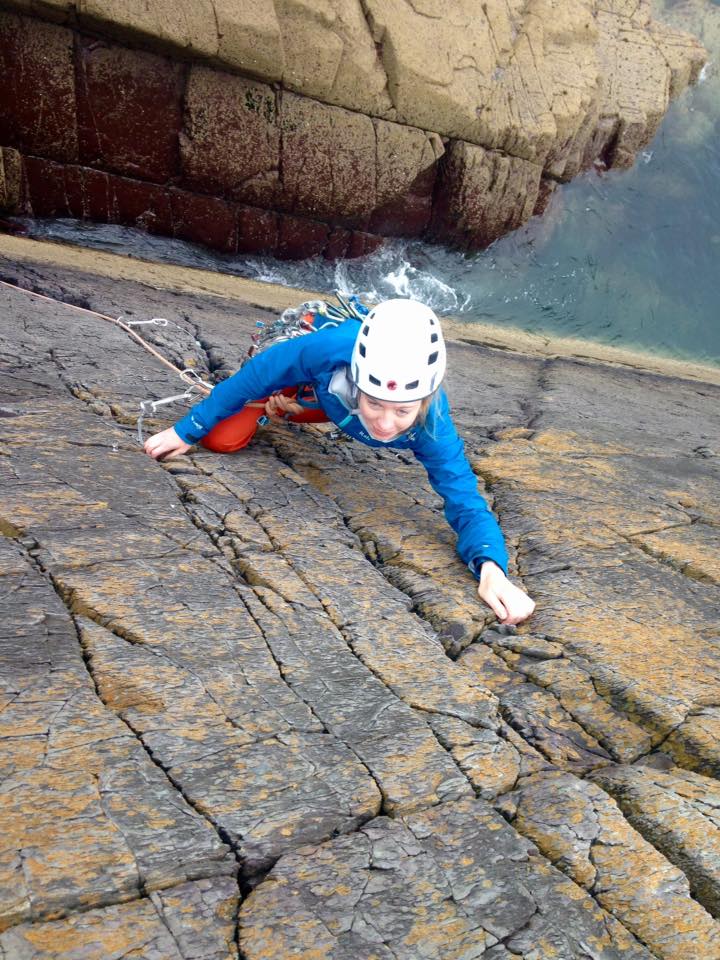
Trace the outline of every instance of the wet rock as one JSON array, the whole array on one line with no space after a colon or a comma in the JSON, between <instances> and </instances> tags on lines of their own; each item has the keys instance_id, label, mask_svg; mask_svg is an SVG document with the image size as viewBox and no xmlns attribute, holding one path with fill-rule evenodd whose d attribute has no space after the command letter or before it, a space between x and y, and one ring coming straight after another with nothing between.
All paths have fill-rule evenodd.
<instances>
[{"instance_id":1,"label":"wet rock","mask_svg":"<svg viewBox=\"0 0 720 960\"><path fill-rule=\"evenodd\" d=\"M239 253L271 254L277 249L279 238L279 215L274 212L250 207L239 206L238 211L238 228L237 249Z\"/></svg>"},{"instance_id":2,"label":"wet rock","mask_svg":"<svg viewBox=\"0 0 720 960\"><path fill-rule=\"evenodd\" d=\"M177 130L180 124L183 89L182 67L162 57L82 37L77 54L78 74L77 95L79 159L83 165L100 167L104 170L162 183L176 176L178 171ZM122 89L122 97L118 99L118 88Z\"/></svg>"},{"instance_id":3,"label":"wet rock","mask_svg":"<svg viewBox=\"0 0 720 960\"><path fill-rule=\"evenodd\" d=\"M432 236L442 242L453 242L474 247L484 247L529 219L537 203L542 167L529 161L487 150L480 146L458 140L451 143L441 173L436 204L433 216Z\"/></svg>"},{"instance_id":4,"label":"wet rock","mask_svg":"<svg viewBox=\"0 0 720 960\"><path fill-rule=\"evenodd\" d=\"M346 225L362 228L367 225L369 214L377 204L376 183L376 136L373 124L369 117L335 107L330 107L290 93L284 93L281 100L282 163L280 204L284 209L320 219L338 219Z\"/></svg>"},{"instance_id":5,"label":"wet rock","mask_svg":"<svg viewBox=\"0 0 720 960\"><path fill-rule=\"evenodd\" d=\"M219 198L204 196L173 189L169 191L174 235L179 238L199 243L224 252L235 252L237 245L237 217L235 208Z\"/></svg>"},{"instance_id":6,"label":"wet rock","mask_svg":"<svg viewBox=\"0 0 720 960\"><path fill-rule=\"evenodd\" d=\"M72 163L78 160L78 144L73 53L73 34L69 29L0 11L0 67L6 86L0 109L0 141L5 146L17 148L24 153L36 154L54 160Z\"/></svg>"},{"instance_id":7,"label":"wet rock","mask_svg":"<svg viewBox=\"0 0 720 960\"><path fill-rule=\"evenodd\" d=\"M309 256L317 256L323 253L328 242L328 227L323 223L309 219L281 214L279 218L278 238L275 253L279 259L302 259Z\"/></svg>"},{"instance_id":8,"label":"wet rock","mask_svg":"<svg viewBox=\"0 0 720 960\"><path fill-rule=\"evenodd\" d=\"M21 176L22 168L20 154L14 149L6 147L0 149L0 210L10 213L18 213L20 208L21 192Z\"/></svg>"},{"instance_id":9,"label":"wet rock","mask_svg":"<svg viewBox=\"0 0 720 960\"><path fill-rule=\"evenodd\" d=\"M184 183L191 189L209 193L218 192L230 198L261 206L272 205L275 198L280 154L280 143L275 92L269 86L195 65L190 71L185 96L185 118L180 140Z\"/></svg>"}]
</instances>

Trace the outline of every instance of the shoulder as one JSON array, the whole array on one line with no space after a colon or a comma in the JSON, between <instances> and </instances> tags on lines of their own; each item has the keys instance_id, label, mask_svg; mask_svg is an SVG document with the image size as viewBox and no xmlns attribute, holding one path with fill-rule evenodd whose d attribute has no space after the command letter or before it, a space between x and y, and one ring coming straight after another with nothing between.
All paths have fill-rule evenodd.
<instances>
[{"instance_id":1,"label":"shoulder","mask_svg":"<svg viewBox=\"0 0 720 960\"><path fill-rule=\"evenodd\" d=\"M307 357L319 360L321 364L325 362L336 363L349 363L360 326L360 322L350 318L337 326L320 329L301 338L303 352Z\"/></svg>"}]
</instances>

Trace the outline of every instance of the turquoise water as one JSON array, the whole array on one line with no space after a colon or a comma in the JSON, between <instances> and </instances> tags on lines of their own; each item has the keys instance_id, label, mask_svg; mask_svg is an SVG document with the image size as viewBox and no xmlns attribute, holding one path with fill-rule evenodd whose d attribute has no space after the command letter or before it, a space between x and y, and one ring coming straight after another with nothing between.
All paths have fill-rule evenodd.
<instances>
[{"instance_id":1,"label":"turquoise water","mask_svg":"<svg viewBox=\"0 0 720 960\"><path fill-rule=\"evenodd\" d=\"M665 355L720 365L720 334L718 264L720 253L720 72L714 63L720 56L720 6L712 0L664 2L662 18L699 35L711 55L699 84L672 104L657 136L629 171L591 172L557 190L545 215L479 254L466 255L419 243L391 242L368 258L341 263L312 260L292 264L264 258L229 258L217 256L181 242L155 238L123 228L60 221L32 223L32 233L132 253L137 256L218 270L290 285L331 291L337 289L372 297L407 295L425 300L442 313L535 332L577 337Z\"/></svg>"}]
</instances>

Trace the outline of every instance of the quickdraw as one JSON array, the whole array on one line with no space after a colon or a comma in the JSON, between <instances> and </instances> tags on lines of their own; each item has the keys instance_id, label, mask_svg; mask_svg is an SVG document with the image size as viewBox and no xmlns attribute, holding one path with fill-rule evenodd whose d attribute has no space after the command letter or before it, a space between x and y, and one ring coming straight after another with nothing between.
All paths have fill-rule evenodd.
<instances>
[{"instance_id":1,"label":"quickdraw","mask_svg":"<svg viewBox=\"0 0 720 960\"><path fill-rule=\"evenodd\" d=\"M362 319L369 310L355 295L346 299L336 291L339 307L320 300L308 301L295 308L288 308L275 320L268 324L257 320L256 330L251 336L251 344L241 366L250 359L274 344L338 325L351 317ZM183 393L156 400L145 400L140 403L141 412L137 422L137 438L140 444L144 443L143 420L155 413L158 408L167 404L193 399L196 393L207 393L213 388L201 379L194 370L188 368L180 372L184 379L190 378L193 382L188 390ZM297 399L302 406L314 406L314 392L303 392L300 388ZM137 325L155 323L165 325L160 317L145 321L132 321ZM262 414L258 419L258 425L263 426L269 422L268 417ZM246 405L261 407L265 405L252 403Z\"/></svg>"},{"instance_id":2,"label":"quickdraw","mask_svg":"<svg viewBox=\"0 0 720 960\"><path fill-rule=\"evenodd\" d=\"M140 402L140 414L137 420L137 439L140 445L144 445L143 424L145 418L154 414L159 407L169 404L195 398L199 395L206 397L213 387L205 381L191 368L186 368L179 372L184 379L188 379L192 381L185 392L156 400L145 400ZM137 321L138 324L145 321Z\"/></svg>"},{"instance_id":3,"label":"quickdraw","mask_svg":"<svg viewBox=\"0 0 720 960\"><path fill-rule=\"evenodd\" d=\"M308 301L295 308L288 308L276 320L269 324L257 320L257 330L251 337L252 343L245 358L241 361L241 367L254 356L276 343L338 325L350 318L362 320L370 310L354 294L346 298L336 291L335 296L340 306L335 306L320 300ZM152 325L166 327L170 322L164 318L152 318L144 320L125 320L122 315L116 318L27 289L0 279L0 285L31 296L95 317L119 327L165 366L177 374L189 387L184 392L156 400L144 400L140 402L140 414L137 420L137 438L140 444L144 444L143 427L144 419L156 412L157 408L173 403L209 395L213 388L191 368L179 369L135 331L133 327ZM267 423L267 417L262 416L258 422ZM251 402L248 406L263 406Z\"/></svg>"},{"instance_id":4,"label":"quickdraw","mask_svg":"<svg viewBox=\"0 0 720 960\"><path fill-rule=\"evenodd\" d=\"M192 398L197 392L196 385L191 385L185 392L167 397L157 400L145 400L140 402L140 408L141 412L137 420L137 438L140 445L144 445L145 439L143 433L143 424L145 417L153 415L159 407L169 404Z\"/></svg>"},{"instance_id":5,"label":"quickdraw","mask_svg":"<svg viewBox=\"0 0 720 960\"><path fill-rule=\"evenodd\" d=\"M0 279L0 285L39 299L68 308L75 311L98 318L117 326L121 329L164 365L176 373L186 382L191 383L196 382L187 376L188 371L181 370L154 348L136 332L132 328L131 324L139 324L152 323L165 327L169 322L163 318L154 318L150 321L124 321L122 316L117 318L47 296ZM204 384L203 392L209 394L212 388L209 384Z\"/></svg>"}]
</instances>

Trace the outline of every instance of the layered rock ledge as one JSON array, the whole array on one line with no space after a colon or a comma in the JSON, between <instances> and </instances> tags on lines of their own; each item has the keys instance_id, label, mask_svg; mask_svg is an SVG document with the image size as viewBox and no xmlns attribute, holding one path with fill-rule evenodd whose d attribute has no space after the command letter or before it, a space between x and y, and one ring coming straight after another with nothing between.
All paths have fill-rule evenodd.
<instances>
[{"instance_id":1,"label":"layered rock ledge","mask_svg":"<svg viewBox=\"0 0 720 960\"><path fill-rule=\"evenodd\" d=\"M530 355L457 340L450 344L450 397L478 478L509 537L513 573L539 601L533 622L514 633L492 627L455 552L439 503L414 462L332 438L323 427L269 428L242 454L221 457L202 450L165 466L143 456L135 435L139 400L178 393L179 380L117 328L81 312L1 286L0 585L4 614L0 623L0 958L100 960L123 956L157 960L365 960L474 958L711 960L720 957L718 678L719 377L692 380L568 357ZM53 247L6 239L0 249L0 278L64 301L132 319L166 316L169 326L144 329L166 356L214 380L236 367L255 322L269 317L251 285L229 278L224 296L203 292L204 274L82 253L73 269L53 262Z\"/></svg>"},{"instance_id":2,"label":"layered rock ledge","mask_svg":"<svg viewBox=\"0 0 720 960\"><path fill-rule=\"evenodd\" d=\"M418 237L471 248L485 246L543 209L555 185L593 164L627 166L654 135L670 100L697 77L706 53L693 37L652 20L648 0L534 0L525 4L391 0L259 0L250 5L222 0L177 0L151 4L122 0L8 0L0 4L0 65L7 94L0 104L0 209L40 216L67 216L139 226L150 231L202 243L222 251L270 253L286 258L355 256L372 250L386 236Z\"/></svg>"}]
</instances>

